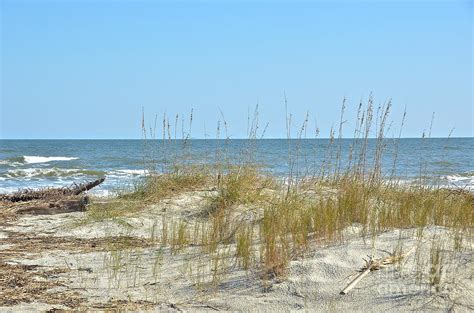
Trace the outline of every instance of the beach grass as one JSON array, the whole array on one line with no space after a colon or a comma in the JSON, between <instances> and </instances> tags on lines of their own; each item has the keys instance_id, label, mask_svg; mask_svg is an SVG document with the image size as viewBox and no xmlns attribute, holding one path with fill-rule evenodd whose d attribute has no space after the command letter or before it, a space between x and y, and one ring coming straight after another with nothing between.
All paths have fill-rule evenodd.
<instances>
[{"instance_id":1,"label":"beach grass","mask_svg":"<svg viewBox=\"0 0 474 313\"><path fill-rule=\"evenodd\" d=\"M290 262L321 246L345 242L348 229L357 225L359 235L372 241L380 233L396 229L417 229L418 237L422 241L424 229L431 226L441 226L451 230L454 239L452 243L458 251L463 248L464 238L472 238L473 212L473 195L465 190L444 188L436 184L426 185L422 178L404 184L394 174L397 163L397 152L393 153L393 169L387 173L382 170L382 160L386 147L391 102L375 107L371 96L366 105L360 104L348 162L343 163L340 143L344 121L345 101L341 110L341 121L337 133L331 129L330 143L324 153L326 159L320 168L304 171L298 170L298 162L303 162L308 158L299 154L308 119L300 126L294 139L291 134L291 116L287 116L288 150L288 176L283 179L264 171L256 162L256 147L258 138L258 108L250 119L249 144L238 160L227 155L226 143L215 149L216 162L211 164L194 164L189 161L189 142L192 116L189 125L189 132L181 138L182 148L172 156L167 156L168 164L158 172L156 163L146 162L150 173L133 191L119 196L120 205L92 205L86 214L88 221L117 218L122 214L132 214L166 199L199 191L207 192L206 203L194 220L176 218L172 220L161 219L161 227L153 227L153 238L160 236L158 240L163 247L169 246L173 254L184 253L188 247L200 247L201 251L210 258L212 266L212 282L217 283L228 255L232 254L236 265L242 269L259 271L263 280L285 277ZM429 285L440 286L443 257L439 243L434 239L430 260ZM171 137L173 131L168 120L163 118L163 144L176 144ZM151 137L143 127L145 146L149 137L156 141L156 131L150 131ZM369 149L369 139L372 135L376 140L375 149ZM223 120L218 123L217 135L221 133L221 124L226 129L227 123ZM144 155L153 155L149 150Z\"/></svg>"}]
</instances>

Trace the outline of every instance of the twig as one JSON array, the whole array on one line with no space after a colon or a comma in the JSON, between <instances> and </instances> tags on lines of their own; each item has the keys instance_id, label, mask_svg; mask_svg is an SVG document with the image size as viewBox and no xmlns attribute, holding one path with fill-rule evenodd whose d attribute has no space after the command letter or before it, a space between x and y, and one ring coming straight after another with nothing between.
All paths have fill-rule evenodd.
<instances>
[{"instance_id":1,"label":"twig","mask_svg":"<svg viewBox=\"0 0 474 313\"><path fill-rule=\"evenodd\" d=\"M361 269L361 273L354 278L340 293L340 294L344 295L354 288L356 284L360 282L369 272L374 271L401 261L403 259L407 257L415 250L416 246L414 246L405 253L398 255L393 254L385 258L381 259L374 259L373 257L369 257L369 260L365 260L367 264Z\"/></svg>"}]
</instances>

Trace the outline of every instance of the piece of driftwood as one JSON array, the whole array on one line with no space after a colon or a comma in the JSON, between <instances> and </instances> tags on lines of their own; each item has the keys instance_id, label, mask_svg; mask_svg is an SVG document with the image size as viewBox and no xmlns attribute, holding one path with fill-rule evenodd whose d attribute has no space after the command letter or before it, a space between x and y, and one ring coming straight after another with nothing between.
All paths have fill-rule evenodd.
<instances>
[{"instance_id":1,"label":"piece of driftwood","mask_svg":"<svg viewBox=\"0 0 474 313\"><path fill-rule=\"evenodd\" d=\"M105 177L103 177L99 179L85 184L81 184L77 185L71 190L72 194L77 195L78 195L95 187L101 184L105 179Z\"/></svg>"},{"instance_id":2,"label":"piece of driftwood","mask_svg":"<svg viewBox=\"0 0 474 313\"><path fill-rule=\"evenodd\" d=\"M22 202L36 200L44 200L61 198L67 196L78 195L95 187L101 184L105 179L105 177L100 178L100 179L90 182L82 184L74 184L70 187L56 188L48 188L39 190L35 190L27 189L21 190L10 195L8 194L0 194L0 201L9 202Z\"/></svg>"},{"instance_id":3,"label":"piece of driftwood","mask_svg":"<svg viewBox=\"0 0 474 313\"><path fill-rule=\"evenodd\" d=\"M356 284L361 280L369 273L370 273L371 269L372 268L368 267L357 275L340 293L341 294L346 294L355 287Z\"/></svg>"},{"instance_id":4,"label":"piece of driftwood","mask_svg":"<svg viewBox=\"0 0 474 313\"><path fill-rule=\"evenodd\" d=\"M63 199L55 201L46 202L40 200L18 203L14 209L15 213L20 214L45 215L60 214L62 213L79 212L85 211L89 200L87 196L73 197L67 197Z\"/></svg>"},{"instance_id":5,"label":"piece of driftwood","mask_svg":"<svg viewBox=\"0 0 474 313\"><path fill-rule=\"evenodd\" d=\"M11 195L0 195L0 207L5 213L22 214L45 215L85 211L86 207L89 202L89 198L85 195L80 194L97 186L103 182L106 178L102 178L94 181L82 184L75 184L70 187L60 188L50 188L39 190L21 190Z\"/></svg>"},{"instance_id":6,"label":"piece of driftwood","mask_svg":"<svg viewBox=\"0 0 474 313\"><path fill-rule=\"evenodd\" d=\"M389 265L394 264L401 261L407 257L415 250L416 246L413 246L411 249L404 253L398 254L393 254L385 258L375 259L371 257L367 260L365 260L366 264L363 268L360 269L360 273L339 293L345 295L351 290L368 274L372 271L378 270Z\"/></svg>"}]
</instances>

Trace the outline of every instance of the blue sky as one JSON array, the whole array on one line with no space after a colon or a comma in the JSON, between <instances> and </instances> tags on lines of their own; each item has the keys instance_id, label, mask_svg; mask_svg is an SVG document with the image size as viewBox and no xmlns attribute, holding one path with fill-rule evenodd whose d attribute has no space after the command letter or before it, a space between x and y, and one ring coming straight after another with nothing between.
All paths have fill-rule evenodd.
<instances>
[{"instance_id":1,"label":"blue sky","mask_svg":"<svg viewBox=\"0 0 474 313\"><path fill-rule=\"evenodd\" d=\"M373 92L378 104L392 97L394 106L392 112L395 133L406 105L407 119L403 132L404 137L418 137L429 127L432 111L436 114L431 135L445 137L454 126L454 136L473 136L473 71L472 62L473 42L472 5L470 1L330 1L287 2L265 1L176 2L140 1L24 1L2 0L1 5L1 115L0 138L140 138L140 117L143 106L149 123L156 114L187 114L194 108L193 137L214 136L217 121L222 110L228 125L228 135L233 138L246 137L248 111L259 103L261 124L270 123L265 137L286 137L284 92L296 127L309 111L312 130L316 121L323 137L327 136L331 126L337 123L343 96L348 99L346 135L351 136L358 102Z\"/></svg>"}]
</instances>

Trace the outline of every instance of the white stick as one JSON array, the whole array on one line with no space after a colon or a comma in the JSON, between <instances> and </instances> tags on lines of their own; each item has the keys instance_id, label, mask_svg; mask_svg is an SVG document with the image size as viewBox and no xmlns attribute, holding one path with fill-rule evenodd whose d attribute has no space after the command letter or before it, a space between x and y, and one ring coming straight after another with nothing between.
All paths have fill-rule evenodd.
<instances>
[{"instance_id":1,"label":"white stick","mask_svg":"<svg viewBox=\"0 0 474 313\"><path fill-rule=\"evenodd\" d=\"M352 281L339 293L341 294L347 294L358 282L368 274L371 270L370 266L368 266L367 269L362 272Z\"/></svg>"},{"instance_id":2,"label":"white stick","mask_svg":"<svg viewBox=\"0 0 474 313\"><path fill-rule=\"evenodd\" d=\"M362 272L354 278L354 280L349 283L340 293L341 294L346 294L363 278L373 269L377 269L385 267L397 261L400 261L408 256L414 251L415 251L416 246L413 246L412 248L405 253L400 255L400 256L396 261L393 257L393 256L380 260L381 259L375 260L371 259L367 264L367 268Z\"/></svg>"}]
</instances>

